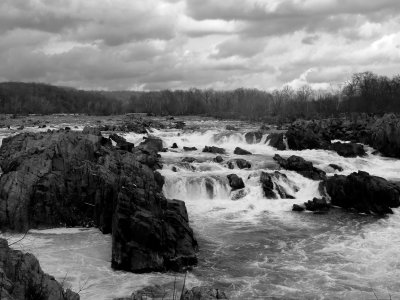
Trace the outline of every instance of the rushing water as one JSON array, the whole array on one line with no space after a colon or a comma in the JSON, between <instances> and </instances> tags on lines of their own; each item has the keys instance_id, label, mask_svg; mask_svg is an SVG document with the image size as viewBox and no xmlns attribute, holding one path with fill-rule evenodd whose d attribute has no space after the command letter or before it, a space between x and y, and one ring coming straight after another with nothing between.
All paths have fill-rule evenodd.
<instances>
[{"instance_id":1,"label":"rushing water","mask_svg":"<svg viewBox=\"0 0 400 300\"><path fill-rule=\"evenodd\" d=\"M393 180L400 181L400 160L391 159L372 154L373 149L368 149L368 156L361 158L343 158L333 152L321 150L290 151L277 151L265 143L266 136L257 144L247 144L243 134L257 128L252 124L206 120L191 120L187 122L195 130L154 130L150 133L161 138L167 148L176 142L180 148L161 154L165 166L161 171L166 179L164 192L167 197L181 199L186 202L191 224L200 245L199 264L188 274L187 286L212 285L225 289L232 299L375 299L374 292L379 299L400 299L400 257L397 252L400 247L400 211L386 218L353 214L337 209L325 215L291 212L292 203L300 203L318 196L318 182L307 179L294 172L282 171L289 178L288 182L281 182L297 199L269 199L263 197L259 179L261 170L272 171L277 167L271 157L276 153L285 156L296 154L305 158L331 175L339 172L330 169L329 164L334 163L344 167L342 175L361 170ZM160 284L170 291L176 277L180 285L182 281L182 274L161 274L155 273L143 275L112 271L110 267L111 237L100 233L94 229L56 229L41 231L31 231L26 238L14 247L33 252L38 258L44 270L77 290L81 289L81 299L108 299L129 295L132 291L148 285ZM240 158L232 152L238 146L250 151L254 154L245 158L253 164L250 170L229 169L224 163L220 164L211 161L216 155L200 152L205 145L213 145L227 149L227 155L223 155L225 162L232 158ZM226 176L233 173L238 174L245 182L247 195L238 201L231 192ZM142 140L143 135L124 134L128 140L137 143ZM187 155L198 160L190 165L179 163ZM238 132L224 130L227 123L240 127ZM184 152L182 146L197 147L198 151ZM10 131L1 131L0 138L9 135ZM12 241L20 236L11 236ZM174 166L178 172L171 171Z\"/></svg>"}]
</instances>

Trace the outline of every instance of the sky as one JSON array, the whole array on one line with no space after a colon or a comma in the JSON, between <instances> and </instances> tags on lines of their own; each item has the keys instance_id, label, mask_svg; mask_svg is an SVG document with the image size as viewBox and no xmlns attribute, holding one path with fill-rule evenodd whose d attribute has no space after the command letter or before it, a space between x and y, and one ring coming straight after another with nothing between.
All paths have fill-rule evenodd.
<instances>
[{"instance_id":1,"label":"sky","mask_svg":"<svg viewBox=\"0 0 400 300\"><path fill-rule=\"evenodd\" d=\"M297 88L307 84L315 88L327 89L349 79L353 73L367 71L389 76L398 75L400 68L400 0L0 0L0 81L15 81L40 82L86 89L123 90L148 90L197 88L232 89L242 87L269 90L288 85Z\"/></svg>"}]
</instances>

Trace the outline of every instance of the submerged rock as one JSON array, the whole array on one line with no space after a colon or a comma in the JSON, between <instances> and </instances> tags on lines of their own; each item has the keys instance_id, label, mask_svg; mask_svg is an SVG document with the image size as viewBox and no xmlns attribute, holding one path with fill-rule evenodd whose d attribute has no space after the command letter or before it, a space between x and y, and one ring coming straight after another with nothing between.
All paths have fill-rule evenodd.
<instances>
[{"instance_id":1,"label":"submerged rock","mask_svg":"<svg viewBox=\"0 0 400 300\"><path fill-rule=\"evenodd\" d=\"M190 228L184 203L176 200L168 200L162 195L163 177L157 172L152 171L158 164L157 150L163 145L160 139L150 138L130 152L117 150L111 145L111 141L101 136L72 131L42 133L25 133L4 139L0 151L0 165L4 173L0 178L0 228L24 232L28 229L42 227L79 226L93 224L104 233L112 233L112 266L117 269L137 272L179 270L184 266L196 263L197 243Z\"/></svg>"},{"instance_id":2,"label":"submerged rock","mask_svg":"<svg viewBox=\"0 0 400 300\"><path fill-rule=\"evenodd\" d=\"M225 154L225 149L213 146L205 146L202 152L212 153L217 154Z\"/></svg>"},{"instance_id":3,"label":"submerged rock","mask_svg":"<svg viewBox=\"0 0 400 300\"><path fill-rule=\"evenodd\" d=\"M244 159L232 159L227 162L229 169L235 169L233 168L238 167L240 169L250 169L252 167L251 163Z\"/></svg>"},{"instance_id":4,"label":"submerged rock","mask_svg":"<svg viewBox=\"0 0 400 300\"><path fill-rule=\"evenodd\" d=\"M294 192L296 192L299 190L297 186L287 178L287 176L277 171L273 173L261 172L260 178L260 182L264 193L264 196L269 199L275 199L279 197L283 199L294 199L295 197L290 193L286 190L287 189L275 181L283 181L287 185L292 187Z\"/></svg>"},{"instance_id":5,"label":"submerged rock","mask_svg":"<svg viewBox=\"0 0 400 300\"><path fill-rule=\"evenodd\" d=\"M227 176L227 177L229 181L229 185L231 186L232 190L236 190L244 188L245 186L243 181L242 178L241 178L235 174L231 174Z\"/></svg>"},{"instance_id":6,"label":"submerged rock","mask_svg":"<svg viewBox=\"0 0 400 300\"><path fill-rule=\"evenodd\" d=\"M234 154L239 155L251 155L252 153L239 147L236 147L234 151Z\"/></svg>"},{"instance_id":7,"label":"submerged rock","mask_svg":"<svg viewBox=\"0 0 400 300\"><path fill-rule=\"evenodd\" d=\"M20 299L33 299L72 300L79 300L80 296L68 289L64 290L63 286L51 276L43 272L38 261L34 255L16 250L10 249L6 240L4 239L0 239L0 263L1 285L0 290L1 299L17 300Z\"/></svg>"},{"instance_id":8,"label":"submerged rock","mask_svg":"<svg viewBox=\"0 0 400 300\"><path fill-rule=\"evenodd\" d=\"M400 188L399 186L380 177L370 175L366 172L359 171L353 173L348 176L340 175L335 175L326 181L327 192L331 198L331 203L332 205L355 210L362 213L374 213L382 215L388 213L392 213L392 208L400 207Z\"/></svg>"},{"instance_id":9,"label":"submerged rock","mask_svg":"<svg viewBox=\"0 0 400 300\"><path fill-rule=\"evenodd\" d=\"M273 158L283 168L289 170L295 171L300 174L307 178L314 180L325 180L326 176L325 172L319 169L315 168L311 162L307 161L301 157L297 156L291 156L287 159L282 158L280 155L276 154Z\"/></svg>"},{"instance_id":10,"label":"submerged rock","mask_svg":"<svg viewBox=\"0 0 400 300\"><path fill-rule=\"evenodd\" d=\"M239 200L243 198L249 194L250 192L251 191L247 188L243 188L241 189L232 191L231 196L231 200L235 200L233 201Z\"/></svg>"},{"instance_id":11,"label":"submerged rock","mask_svg":"<svg viewBox=\"0 0 400 300\"><path fill-rule=\"evenodd\" d=\"M197 159L193 157L185 157L180 161L186 163L190 163L197 162Z\"/></svg>"}]
</instances>

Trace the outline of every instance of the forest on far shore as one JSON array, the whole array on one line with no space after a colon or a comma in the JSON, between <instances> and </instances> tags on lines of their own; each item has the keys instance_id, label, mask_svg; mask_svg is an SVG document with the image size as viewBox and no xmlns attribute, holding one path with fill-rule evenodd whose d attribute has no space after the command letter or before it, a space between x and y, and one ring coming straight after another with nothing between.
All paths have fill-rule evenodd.
<instances>
[{"instance_id":1,"label":"forest on far shore","mask_svg":"<svg viewBox=\"0 0 400 300\"><path fill-rule=\"evenodd\" d=\"M377 75L371 72L355 73L351 79L339 88L324 91L314 90L307 85L295 90L286 85L281 89L270 92L254 89L241 88L229 91L203 90L198 89L180 90L169 90L142 92L134 91L105 92L101 91L87 91L36 83L6 82L0 84L0 113L7 114L37 114L76 113L98 115L107 115L129 113L151 113L159 115L203 115L224 118L237 118L259 120L267 119L292 120L299 118L310 118L335 116L341 113L367 113L382 114L388 112L400 113L400 74L391 78Z\"/></svg>"}]
</instances>

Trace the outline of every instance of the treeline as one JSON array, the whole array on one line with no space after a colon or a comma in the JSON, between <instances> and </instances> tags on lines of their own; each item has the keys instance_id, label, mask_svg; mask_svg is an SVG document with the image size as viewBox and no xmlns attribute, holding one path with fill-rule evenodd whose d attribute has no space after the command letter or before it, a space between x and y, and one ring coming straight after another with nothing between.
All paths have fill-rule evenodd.
<instances>
[{"instance_id":1,"label":"treeline","mask_svg":"<svg viewBox=\"0 0 400 300\"><path fill-rule=\"evenodd\" d=\"M80 113L104 115L122 113L122 103L106 97L97 92L83 91L70 88L59 87L45 84L33 83L10 82L0 83L0 113L13 114L43 114L66 113Z\"/></svg>"},{"instance_id":2,"label":"treeline","mask_svg":"<svg viewBox=\"0 0 400 300\"><path fill-rule=\"evenodd\" d=\"M380 114L388 112L400 112L400 75L391 78L374 74L370 72L354 74L350 80L339 87L332 88L328 91L314 90L307 85L295 90L288 86L281 89L270 92L253 89L238 89L230 91L203 90L195 89L171 91L167 90L146 92L130 91L108 92L85 91L42 84L10 83L0 83L0 113L26 114L31 113L42 114L61 113L116 114L132 112L141 113L152 113L158 115L205 115L226 118L267 119L292 120L298 118L310 118L330 116L346 113L362 112Z\"/></svg>"}]
</instances>

